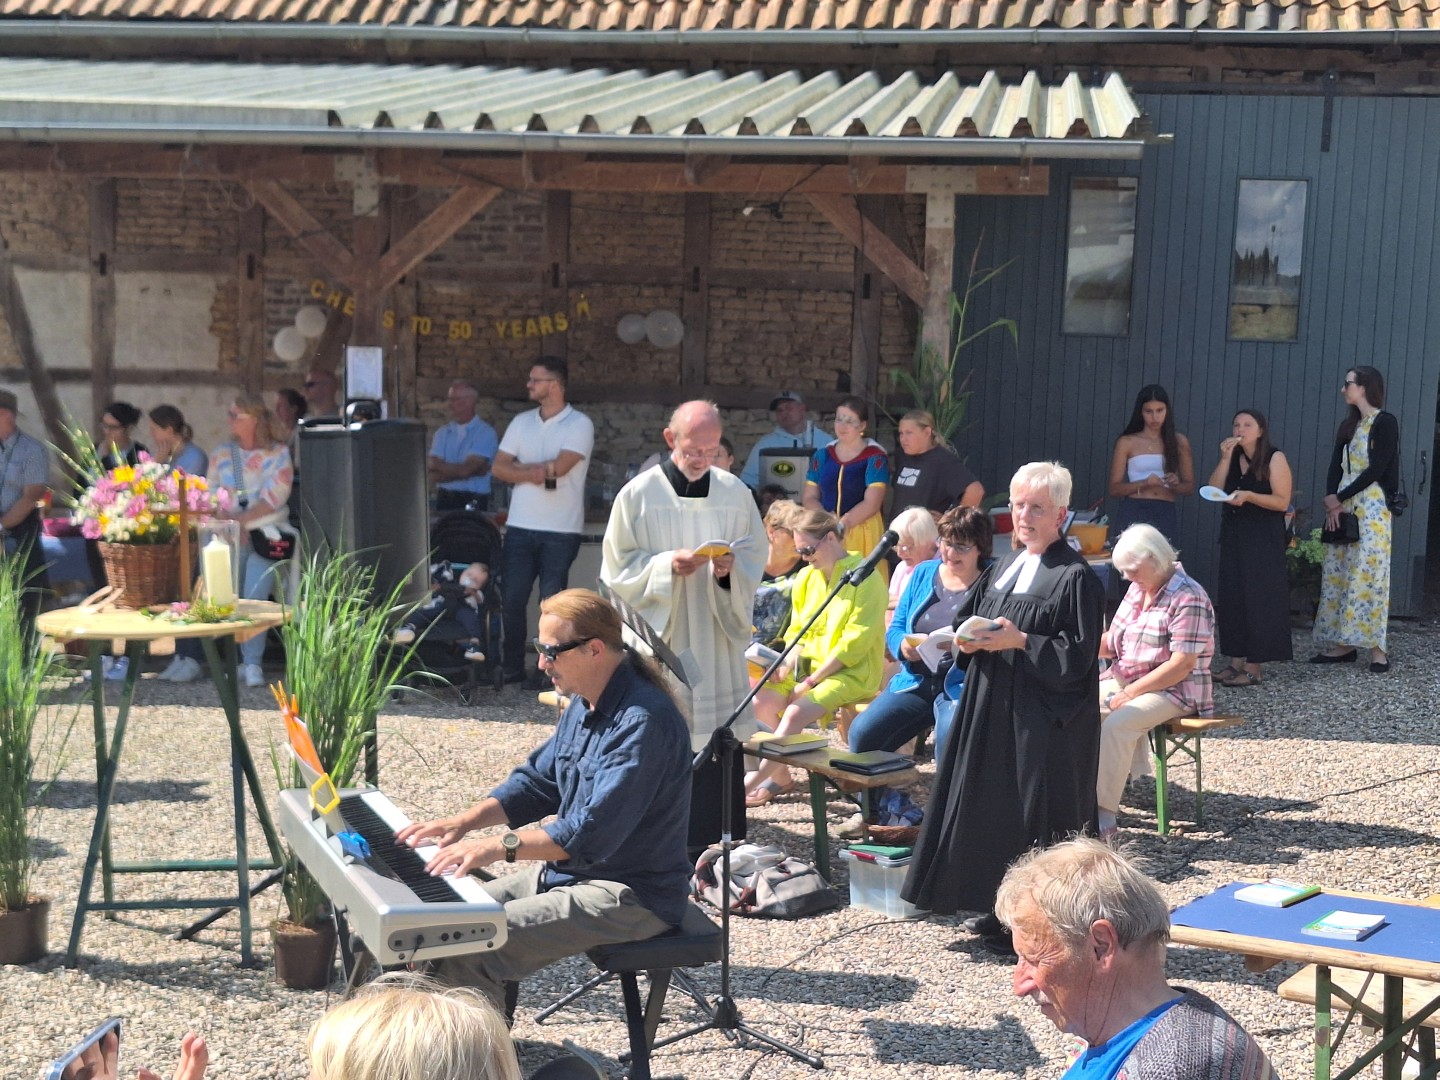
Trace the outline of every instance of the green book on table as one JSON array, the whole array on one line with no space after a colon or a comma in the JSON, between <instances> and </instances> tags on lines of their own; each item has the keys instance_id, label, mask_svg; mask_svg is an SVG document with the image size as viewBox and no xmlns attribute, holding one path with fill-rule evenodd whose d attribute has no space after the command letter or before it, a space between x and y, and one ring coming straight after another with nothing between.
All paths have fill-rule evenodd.
<instances>
[{"instance_id":1,"label":"green book on table","mask_svg":"<svg viewBox=\"0 0 1440 1080\"><path fill-rule=\"evenodd\" d=\"M1350 941L1358 941L1363 940L1384 925L1386 921L1383 915L1335 910L1301 928L1303 934L1319 937Z\"/></svg>"}]
</instances>

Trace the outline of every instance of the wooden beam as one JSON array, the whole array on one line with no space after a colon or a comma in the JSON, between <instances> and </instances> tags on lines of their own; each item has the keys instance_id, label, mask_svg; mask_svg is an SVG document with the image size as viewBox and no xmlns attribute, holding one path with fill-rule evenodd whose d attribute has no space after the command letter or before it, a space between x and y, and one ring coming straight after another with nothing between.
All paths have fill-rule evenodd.
<instances>
[{"instance_id":1,"label":"wooden beam","mask_svg":"<svg viewBox=\"0 0 1440 1080\"><path fill-rule=\"evenodd\" d=\"M922 303L922 347L932 349L942 361L949 362L951 346L950 296L954 289L955 195L943 192L931 192L926 198L925 260L927 287Z\"/></svg>"},{"instance_id":2,"label":"wooden beam","mask_svg":"<svg viewBox=\"0 0 1440 1080\"><path fill-rule=\"evenodd\" d=\"M547 152L527 152L521 154L521 177L525 187L544 187L561 180L566 175L586 163L587 155L583 153Z\"/></svg>"},{"instance_id":3,"label":"wooden beam","mask_svg":"<svg viewBox=\"0 0 1440 1080\"><path fill-rule=\"evenodd\" d=\"M357 346L383 346L381 330L384 290L378 287L377 271L381 258L381 253L389 230L388 219L389 196L394 188L385 188L380 205L374 206L374 212L353 217L352 227L356 280L354 284L354 311L349 344Z\"/></svg>"},{"instance_id":4,"label":"wooden beam","mask_svg":"<svg viewBox=\"0 0 1440 1080\"><path fill-rule=\"evenodd\" d=\"M17 266L8 248L0 245L0 305L9 327L12 339L23 366L20 372L0 372L0 379L11 383L26 378L39 408L48 439L73 458L74 449L65 430L63 410L56 389L52 372L47 369L39 352L32 324L16 272Z\"/></svg>"},{"instance_id":5,"label":"wooden beam","mask_svg":"<svg viewBox=\"0 0 1440 1080\"><path fill-rule=\"evenodd\" d=\"M458 189L422 221L397 241L392 241L391 246L366 276L371 287L378 291L385 291L447 241L500 193L500 188L487 185L467 185Z\"/></svg>"},{"instance_id":6,"label":"wooden beam","mask_svg":"<svg viewBox=\"0 0 1440 1080\"><path fill-rule=\"evenodd\" d=\"M145 386L168 386L178 384L210 385L232 387L236 384L233 372L205 369L175 368L170 369L118 367L113 370L116 383ZM45 369L45 377L53 384L83 383L87 385L92 382L93 372L89 367L58 367ZM21 368L0 368L0 380L12 380L32 377L29 367Z\"/></svg>"},{"instance_id":7,"label":"wooden beam","mask_svg":"<svg viewBox=\"0 0 1440 1080\"><path fill-rule=\"evenodd\" d=\"M305 250L316 259L329 275L353 288L357 283L352 253L330 232L293 196L276 181L257 179L245 183L246 188L271 216L275 218Z\"/></svg>"},{"instance_id":8,"label":"wooden beam","mask_svg":"<svg viewBox=\"0 0 1440 1080\"><path fill-rule=\"evenodd\" d=\"M685 157L683 172L687 184L697 188L702 187L729 166L732 160L731 156L690 154Z\"/></svg>"},{"instance_id":9,"label":"wooden beam","mask_svg":"<svg viewBox=\"0 0 1440 1080\"><path fill-rule=\"evenodd\" d=\"M237 349L241 383L248 393L259 393L262 387L265 350L265 323L264 210L258 202L238 212L237 229L237 251L231 263L237 290Z\"/></svg>"},{"instance_id":10,"label":"wooden beam","mask_svg":"<svg viewBox=\"0 0 1440 1080\"><path fill-rule=\"evenodd\" d=\"M681 346L681 383L687 385L703 384L706 380L706 349L708 338L708 304L711 227L711 196L707 194L685 195L685 209L682 262L686 277L681 303L681 315L684 326L684 335Z\"/></svg>"},{"instance_id":11,"label":"wooden beam","mask_svg":"<svg viewBox=\"0 0 1440 1080\"><path fill-rule=\"evenodd\" d=\"M114 396L115 324L115 292L113 257L116 234L116 182L112 180L94 180L89 184L88 197L89 238L90 356L92 372L92 423L97 422Z\"/></svg>"},{"instance_id":12,"label":"wooden beam","mask_svg":"<svg viewBox=\"0 0 1440 1080\"><path fill-rule=\"evenodd\" d=\"M390 308L394 311L395 324L386 332L387 358L394 370L394 381L396 389L395 416L414 416L418 414L417 386L418 364L417 337L410 321L418 309L418 282L416 276L407 274L399 279L390 289ZM418 207L413 190L397 189L390 209L391 251L404 236L412 232L418 223Z\"/></svg>"},{"instance_id":13,"label":"wooden beam","mask_svg":"<svg viewBox=\"0 0 1440 1080\"><path fill-rule=\"evenodd\" d=\"M881 270L905 294L920 304L924 304L927 291L926 272L922 270L886 235L881 227L861 214L853 197L842 195L826 195L812 194L807 196L812 205Z\"/></svg>"},{"instance_id":14,"label":"wooden beam","mask_svg":"<svg viewBox=\"0 0 1440 1080\"><path fill-rule=\"evenodd\" d=\"M543 241L546 263L545 272L545 294L552 310L568 310L568 295L571 279L569 259L571 220L570 192L553 190L545 195ZM542 335L541 348L547 354L567 359L569 352L569 334Z\"/></svg>"},{"instance_id":15,"label":"wooden beam","mask_svg":"<svg viewBox=\"0 0 1440 1080\"><path fill-rule=\"evenodd\" d=\"M881 305L880 270L858 248L855 253L852 291L851 390L867 400L875 400L879 376ZM872 218L883 212L878 196L865 196L858 209Z\"/></svg>"},{"instance_id":16,"label":"wooden beam","mask_svg":"<svg viewBox=\"0 0 1440 1080\"><path fill-rule=\"evenodd\" d=\"M840 292L849 292L853 285L853 273L825 271L773 269L730 269L712 268L707 276L711 287L772 289L789 289Z\"/></svg>"}]
</instances>

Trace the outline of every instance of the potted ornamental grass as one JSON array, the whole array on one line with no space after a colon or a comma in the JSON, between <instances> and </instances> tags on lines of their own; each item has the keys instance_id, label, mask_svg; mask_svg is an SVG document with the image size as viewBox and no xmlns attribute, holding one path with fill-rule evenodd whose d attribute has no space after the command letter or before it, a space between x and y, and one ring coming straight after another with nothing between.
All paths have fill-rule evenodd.
<instances>
[{"instance_id":1,"label":"potted ornamental grass","mask_svg":"<svg viewBox=\"0 0 1440 1080\"><path fill-rule=\"evenodd\" d=\"M31 895L32 829L39 795L43 787L35 779L37 747L47 742L51 730L43 718L46 684L56 672L58 658L22 618L21 592L26 585L24 559L0 557L0 964L22 964L37 961L47 953L50 899Z\"/></svg>"},{"instance_id":2,"label":"potted ornamental grass","mask_svg":"<svg viewBox=\"0 0 1440 1080\"><path fill-rule=\"evenodd\" d=\"M322 765L338 789L352 786L368 743L373 751L377 715L389 696L401 688L397 680L413 657L413 647L391 647L391 637L397 617L409 613L400 603L401 581L386 595L377 595L376 574L354 554L318 552L307 557L290 617L280 631L286 654L287 683L298 717L306 724ZM271 925L278 978L286 987L318 990L328 985L335 947L335 933L325 894L314 878L286 849L282 885L285 914ZM272 762L281 788L305 787L298 766L272 746Z\"/></svg>"}]
</instances>

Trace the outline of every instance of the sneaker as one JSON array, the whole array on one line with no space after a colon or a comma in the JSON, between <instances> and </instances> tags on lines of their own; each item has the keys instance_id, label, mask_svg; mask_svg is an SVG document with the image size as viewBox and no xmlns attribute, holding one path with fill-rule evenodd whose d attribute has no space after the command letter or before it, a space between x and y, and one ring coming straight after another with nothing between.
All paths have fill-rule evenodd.
<instances>
[{"instance_id":1,"label":"sneaker","mask_svg":"<svg viewBox=\"0 0 1440 1080\"><path fill-rule=\"evenodd\" d=\"M413 627L406 625L402 625L395 630L392 637L393 644L398 645L407 645L413 643L416 639L416 632Z\"/></svg>"},{"instance_id":2,"label":"sneaker","mask_svg":"<svg viewBox=\"0 0 1440 1080\"><path fill-rule=\"evenodd\" d=\"M486 658L485 653L480 649L478 645L467 646L463 654L464 659L470 662L477 663L484 662Z\"/></svg>"},{"instance_id":3,"label":"sneaker","mask_svg":"<svg viewBox=\"0 0 1440 1080\"><path fill-rule=\"evenodd\" d=\"M194 658L182 655L176 655L165 669L156 676L158 680L179 683L186 683L198 680L203 674L201 666Z\"/></svg>"},{"instance_id":4,"label":"sneaker","mask_svg":"<svg viewBox=\"0 0 1440 1080\"><path fill-rule=\"evenodd\" d=\"M866 835L866 825L862 813L856 812L844 823L835 829L835 835L842 839L864 839Z\"/></svg>"},{"instance_id":5,"label":"sneaker","mask_svg":"<svg viewBox=\"0 0 1440 1080\"><path fill-rule=\"evenodd\" d=\"M104 664L104 679L115 681L124 679L128 671L128 656L109 658L110 662Z\"/></svg>"},{"instance_id":6,"label":"sneaker","mask_svg":"<svg viewBox=\"0 0 1440 1080\"><path fill-rule=\"evenodd\" d=\"M243 664L240 673L246 687L257 688L265 686L265 677L262 667L258 664Z\"/></svg>"},{"instance_id":7,"label":"sneaker","mask_svg":"<svg viewBox=\"0 0 1440 1080\"><path fill-rule=\"evenodd\" d=\"M155 676L163 683L188 683L200 677L200 665L190 657L182 657L178 652L171 659L165 670ZM189 673L193 666L194 674Z\"/></svg>"}]
</instances>

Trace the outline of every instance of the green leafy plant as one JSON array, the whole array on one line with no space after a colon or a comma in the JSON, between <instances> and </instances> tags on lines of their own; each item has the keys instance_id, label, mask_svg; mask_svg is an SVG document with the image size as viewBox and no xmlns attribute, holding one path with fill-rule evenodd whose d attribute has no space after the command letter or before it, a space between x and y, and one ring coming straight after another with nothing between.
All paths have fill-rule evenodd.
<instances>
[{"instance_id":1,"label":"green leafy plant","mask_svg":"<svg viewBox=\"0 0 1440 1080\"><path fill-rule=\"evenodd\" d=\"M1005 330L1018 349L1018 328L1016 320L1001 316L978 330L967 331L975 294L1011 265L1013 259L993 268L980 268L983 233L971 254L964 291L958 295L952 292L948 298L948 313L953 344L948 358L932 346L919 342L910 369L891 369L891 386L909 396L913 407L930 412L936 420L935 431L949 442L963 429L972 393L969 387L972 370L959 375L962 351L979 339L998 330ZM885 403L878 404L897 426L898 418Z\"/></svg>"},{"instance_id":2,"label":"green leafy plant","mask_svg":"<svg viewBox=\"0 0 1440 1080\"><path fill-rule=\"evenodd\" d=\"M1322 575L1324 555L1324 546L1320 541L1321 530L1317 528L1311 530L1307 536L1298 535L1291 540L1286 552L1287 575L1290 587L1296 590L1313 590L1318 592Z\"/></svg>"},{"instance_id":3,"label":"green leafy plant","mask_svg":"<svg viewBox=\"0 0 1440 1080\"><path fill-rule=\"evenodd\" d=\"M22 617L22 593L27 585L23 558L0 558L0 910L17 910L28 905L32 866L30 842L35 800L36 747L54 732L42 719L46 686L59 667L58 659ZM58 753L69 733L68 726L59 739Z\"/></svg>"},{"instance_id":4,"label":"green leafy plant","mask_svg":"<svg viewBox=\"0 0 1440 1080\"><path fill-rule=\"evenodd\" d=\"M386 595L376 595L376 571L363 565L354 554L323 551L310 555L302 572L291 618L280 628L286 654L287 681L325 769L338 789L352 785L366 744L373 741L377 715L390 695L401 688L399 678L413 656L413 649L390 646L394 623L411 609L400 603L401 581ZM309 873L287 852L282 888L290 921L312 927L323 920L326 897ZM279 786L304 787L297 765L285 766L272 743L272 762Z\"/></svg>"}]
</instances>

